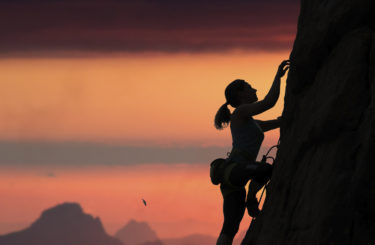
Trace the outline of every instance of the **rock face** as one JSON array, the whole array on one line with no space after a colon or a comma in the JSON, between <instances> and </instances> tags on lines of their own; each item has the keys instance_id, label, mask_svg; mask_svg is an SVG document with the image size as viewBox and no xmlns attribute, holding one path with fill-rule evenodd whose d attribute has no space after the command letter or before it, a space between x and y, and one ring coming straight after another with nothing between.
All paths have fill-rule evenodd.
<instances>
[{"instance_id":1,"label":"rock face","mask_svg":"<svg viewBox=\"0 0 375 245\"><path fill-rule=\"evenodd\" d=\"M155 231L150 227L148 223L144 222L139 222L135 220L130 220L127 224L118 231L116 232L115 237L122 241L123 242L128 245L136 245L147 242L160 242L157 240L159 240Z\"/></svg>"},{"instance_id":2,"label":"rock face","mask_svg":"<svg viewBox=\"0 0 375 245\"><path fill-rule=\"evenodd\" d=\"M291 57L292 64L287 81L283 122L280 133L280 147L278 151L271 183L267 191L267 196L262 214L252 223L242 244L271 245L297 244L316 245L375 244L375 84L375 0L302 0L297 33Z\"/></svg>"},{"instance_id":3,"label":"rock face","mask_svg":"<svg viewBox=\"0 0 375 245\"><path fill-rule=\"evenodd\" d=\"M36 221L28 228L21 231L8 234L9 235L0 236L0 244L3 245L52 245L50 244L59 245L125 245L118 240L106 234L99 218L94 218L90 215L83 213L82 209L78 204L72 203L64 203L43 212L40 218Z\"/></svg>"}]
</instances>

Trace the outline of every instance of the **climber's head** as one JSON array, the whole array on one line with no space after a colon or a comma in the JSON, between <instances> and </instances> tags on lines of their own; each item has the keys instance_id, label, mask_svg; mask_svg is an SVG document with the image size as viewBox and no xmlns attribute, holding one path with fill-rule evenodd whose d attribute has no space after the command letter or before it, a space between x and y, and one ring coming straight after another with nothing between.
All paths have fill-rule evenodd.
<instances>
[{"instance_id":1,"label":"climber's head","mask_svg":"<svg viewBox=\"0 0 375 245\"><path fill-rule=\"evenodd\" d=\"M227 86L225 90L225 96L228 104L235 108L242 104L256 102L258 99L256 93L257 90L251 87L251 85L245 81L240 79L236 79Z\"/></svg>"},{"instance_id":2,"label":"climber's head","mask_svg":"<svg viewBox=\"0 0 375 245\"><path fill-rule=\"evenodd\" d=\"M255 102L258 100L256 93L257 90L253 88L245 81L240 79L237 79L232 82L226 87L225 92L226 103L221 106L218 111L215 117L215 127L218 129L222 129L229 124L231 114L227 106L228 104L235 108L236 108L242 104L247 104Z\"/></svg>"}]
</instances>

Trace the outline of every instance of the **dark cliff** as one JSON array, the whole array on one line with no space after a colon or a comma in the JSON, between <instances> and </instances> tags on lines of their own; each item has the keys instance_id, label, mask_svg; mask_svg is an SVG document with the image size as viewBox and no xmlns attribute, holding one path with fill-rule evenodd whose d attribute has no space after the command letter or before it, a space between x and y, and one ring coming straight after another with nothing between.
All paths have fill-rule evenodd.
<instances>
[{"instance_id":1,"label":"dark cliff","mask_svg":"<svg viewBox=\"0 0 375 245\"><path fill-rule=\"evenodd\" d=\"M267 196L262 214L252 223L242 244L244 245L325 244L375 244L375 84L375 0L302 0L296 39L290 59L292 63L287 82L283 122L280 132L280 147L277 155L272 181L267 191Z\"/></svg>"}]
</instances>

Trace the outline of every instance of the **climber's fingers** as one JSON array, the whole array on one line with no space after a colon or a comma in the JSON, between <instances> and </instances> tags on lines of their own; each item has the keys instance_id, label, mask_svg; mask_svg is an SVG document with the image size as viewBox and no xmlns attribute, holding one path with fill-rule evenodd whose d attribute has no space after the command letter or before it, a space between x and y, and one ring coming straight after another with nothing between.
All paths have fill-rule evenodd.
<instances>
[{"instance_id":1,"label":"climber's fingers","mask_svg":"<svg viewBox=\"0 0 375 245\"><path fill-rule=\"evenodd\" d=\"M283 62L279 65L282 66L289 65L290 64L290 60L286 60L282 61Z\"/></svg>"}]
</instances>

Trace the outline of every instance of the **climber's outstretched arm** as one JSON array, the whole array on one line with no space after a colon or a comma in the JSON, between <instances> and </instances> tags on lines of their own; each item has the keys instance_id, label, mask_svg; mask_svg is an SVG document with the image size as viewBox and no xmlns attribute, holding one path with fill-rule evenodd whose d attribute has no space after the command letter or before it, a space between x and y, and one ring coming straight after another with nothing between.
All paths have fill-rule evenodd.
<instances>
[{"instance_id":1,"label":"climber's outstretched arm","mask_svg":"<svg viewBox=\"0 0 375 245\"><path fill-rule=\"evenodd\" d=\"M268 110L273 107L276 103L279 97L280 91L280 79L284 76L290 65L290 60L284 60L279 66L279 67L272 85L268 93L263 100L258 101L251 103L242 104L236 108L237 109L233 112L233 116L247 120L249 116L253 116L261 113Z\"/></svg>"},{"instance_id":2,"label":"climber's outstretched arm","mask_svg":"<svg viewBox=\"0 0 375 245\"><path fill-rule=\"evenodd\" d=\"M277 118L279 119L265 121L257 120L255 120L261 128L263 132L264 132L275 129L280 127L281 123L281 118Z\"/></svg>"}]
</instances>

